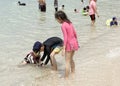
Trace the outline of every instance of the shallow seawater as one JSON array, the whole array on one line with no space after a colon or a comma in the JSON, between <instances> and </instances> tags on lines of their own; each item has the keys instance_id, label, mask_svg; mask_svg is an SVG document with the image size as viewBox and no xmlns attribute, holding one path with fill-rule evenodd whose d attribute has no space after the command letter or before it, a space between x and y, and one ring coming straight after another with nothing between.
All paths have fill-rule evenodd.
<instances>
[{"instance_id":1,"label":"shallow seawater","mask_svg":"<svg viewBox=\"0 0 120 86\"><path fill-rule=\"evenodd\" d=\"M116 0L109 1L109 0L97 0L98 11L100 16L98 19L96 16L96 22L94 27L90 25L90 20L89 16L82 16L81 11L83 7L85 5L88 5L88 0L86 0L84 5L79 0L59 0L59 8L63 3L65 6L65 11L69 18L73 23L77 33L79 42L80 48L75 54L74 58L76 66L76 70L75 77L67 80L63 79L65 68L65 59L61 55L61 53L56 56L57 63L58 67L58 73L51 73L51 67L49 63L46 67L39 67L35 65L28 65L20 67L18 65L23 59L32 49L33 43L38 40L42 42L49 37L53 36L57 36L63 38L61 30L61 25L55 20L54 16L54 12L53 0L46 0L47 6L47 13L41 13L38 8L38 4L36 0L23 0L20 2L24 2L28 5L24 6L18 6L16 0L1 0L0 5L0 33L0 61L0 86L56 86L119 86L120 82L120 73L119 75L120 67L119 69L120 63L120 54L119 56L120 50L120 27L112 27L106 26L106 20L111 18L115 15L118 19L118 23L120 20L119 12L120 4L119 6L120 1ZM79 13L74 13L74 8L77 8L79 11Z\"/></svg>"}]
</instances>

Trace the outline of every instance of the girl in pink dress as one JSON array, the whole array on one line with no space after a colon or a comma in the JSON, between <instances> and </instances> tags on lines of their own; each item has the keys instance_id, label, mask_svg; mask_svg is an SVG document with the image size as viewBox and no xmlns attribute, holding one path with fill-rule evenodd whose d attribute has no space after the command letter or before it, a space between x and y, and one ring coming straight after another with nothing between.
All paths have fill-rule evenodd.
<instances>
[{"instance_id":1,"label":"girl in pink dress","mask_svg":"<svg viewBox=\"0 0 120 86\"><path fill-rule=\"evenodd\" d=\"M70 71L73 75L75 72L75 64L73 58L75 51L78 50L79 46L78 45L77 36L74 28L72 22L68 19L66 14L62 11L59 11L55 13L55 17L57 21L61 24L62 24L61 28L63 33L64 38L64 42L62 55L65 56L66 65L65 68L66 66L65 71L65 78L67 79L69 77Z\"/></svg>"}]
</instances>

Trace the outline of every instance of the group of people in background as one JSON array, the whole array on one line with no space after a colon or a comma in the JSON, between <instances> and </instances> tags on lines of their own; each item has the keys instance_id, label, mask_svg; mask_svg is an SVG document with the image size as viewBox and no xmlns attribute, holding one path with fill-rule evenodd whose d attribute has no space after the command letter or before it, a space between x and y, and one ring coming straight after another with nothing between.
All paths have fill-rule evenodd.
<instances>
[{"instance_id":1,"label":"group of people in background","mask_svg":"<svg viewBox=\"0 0 120 86\"><path fill-rule=\"evenodd\" d=\"M91 25L93 26L95 24L96 18L96 14L98 18L99 16L97 9L97 5L96 4L97 0L90 0L89 3L89 7L86 8L89 8L89 15L91 19ZM118 18L114 17L113 17L111 22L110 20L110 26L117 26L118 24L117 19Z\"/></svg>"},{"instance_id":2,"label":"group of people in background","mask_svg":"<svg viewBox=\"0 0 120 86\"><path fill-rule=\"evenodd\" d=\"M46 1L44 0L38 0L38 6L40 11L42 12L46 12ZM58 0L54 0L54 5L55 11L58 11ZM65 6L63 4L60 9L63 10Z\"/></svg>"},{"instance_id":3,"label":"group of people in background","mask_svg":"<svg viewBox=\"0 0 120 86\"><path fill-rule=\"evenodd\" d=\"M87 15L86 13L88 12L89 15L91 20L91 25L94 26L96 19L96 14L98 18L99 16L97 9L97 5L96 4L97 0L89 0L89 6L84 7L83 10L83 16L84 14ZM118 25L117 18L115 17L113 17L111 23L110 21L110 26L117 26ZM84 0L81 0L82 3L84 3Z\"/></svg>"},{"instance_id":4,"label":"group of people in background","mask_svg":"<svg viewBox=\"0 0 120 86\"><path fill-rule=\"evenodd\" d=\"M85 8L84 6L82 10L82 15L86 16L89 15L91 20L91 25L94 26L96 19L96 14L98 18L99 16L97 9L97 5L96 4L97 0L89 0L89 6L88 4ZM38 6L40 11L42 12L46 12L46 1L44 0L38 0ZM110 23L110 26L117 26L118 24L117 19L115 16ZM56 13L58 10L58 0L54 0L54 7ZM26 3L21 3L19 0L18 3L20 6L26 6ZM62 5L60 9L63 10L64 10L65 5ZM74 11L76 13L78 13L80 11L75 8ZM82 0L81 1L84 5L84 0Z\"/></svg>"},{"instance_id":5,"label":"group of people in background","mask_svg":"<svg viewBox=\"0 0 120 86\"><path fill-rule=\"evenodd\" d=\"M89 5L89 6L84 7L82 11L83 15L88 15L88 13L91 19L91 25L94 25L96 19L95 15L96 13L99 18L99 15L97 11L96 1L98 0L90 0ZM39 8L41 11L42 12L46 12L46 4L45 0L38 0L39 4ZM54 0L54 4L55 12L59 11L58 10L58 0ZM79 11L76 9L73 10L77 13ZM62 9L64 9L64 5L62 5ZM81 0L82 3L84 3L84 0Z\"/></svg>"},{"instance_id":6,"label":"group of people in background","mask_svg":"<svg viewBox=\"0 0 120 86\"><path fill-rule=\"evenodd\" d=\"M84 7L83 7L82 11L82 15L87 16L85 15L89 15L91 20L91 24L93 27L96 19L96 14L99 18L99 15L97 11L97 7L96 2L98 0L89 0L89 5L88 5ZM74 9L74 12L78 13L77 9ZM82 0L81 1L84 5L84 0Z\"/></svg>"}]
</instances>

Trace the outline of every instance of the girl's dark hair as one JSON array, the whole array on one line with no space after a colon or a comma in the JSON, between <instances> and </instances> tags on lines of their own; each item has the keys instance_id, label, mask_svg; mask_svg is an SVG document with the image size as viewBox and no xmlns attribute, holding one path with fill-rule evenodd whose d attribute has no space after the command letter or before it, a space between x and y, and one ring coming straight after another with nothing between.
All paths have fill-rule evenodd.
<instances>
[{"instance_id":1,"label":"girl's dark hair","mask_svg":"<svg viewBox=\"0 0 120 86\"><path fill-rule=\"evenodd\" d=\"M72 23L71 22L68 18L66 14L62 11L57 11L55 14L55 18L58 19L60 19L68 23Z\"/></svg>"}]
</instances>

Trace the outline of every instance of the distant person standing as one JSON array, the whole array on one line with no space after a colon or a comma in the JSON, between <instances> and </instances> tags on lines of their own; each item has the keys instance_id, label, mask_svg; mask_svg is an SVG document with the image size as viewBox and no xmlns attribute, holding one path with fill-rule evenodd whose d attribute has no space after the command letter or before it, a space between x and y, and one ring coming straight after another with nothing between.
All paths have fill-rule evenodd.
<instances>
[{"instance_id":1,"label":"distant person standing","mask_svg":"<svg viewBox=\"0 0 120 86\"><path fill-rule=\"evenodd\" d=\"M46 12L46 4L45 0L38 0L39 6L39 10L40 8L41 12Z\"/></svg>"},{"instance_id":2,"label":"distant person standing","mask_svg":"<svg viewBox=\"0 0 120 86\"><path fill-rule=\"evenodd\" d=\"M54 0L54 5L55 11L58 11L58 0Z\"/></svg>"},{"instance_id":3,"label":"distant person standing","mask_svg":"<svg viewBox=\"0 0 120 86\"><path fill-rule=\"evenodd\" d=\"M95 15L96 13L99 18L99 16L97 10L96 1L98 0L90 0L89 5L89 15L91 19L91 25L94 25L96 19Z\"/></svg>"},{"instance_id":4,"label":"distant person standing","mask_svg":"<svg viewBox=\"0 0 120 86\"><path fill-rule=\"evenodd\" d=\"M64 10L65 6L66 5L62 5L62 10Z\"/></svg>"},{"instance_id":5,"label":"distant person standing","mask_svg":"<svg viewBox=\"0 0 120 86\"><path fill-rule=\"evenodd\" d=\"M81 0L82 3L84 3L84 0Z\"/></svg>"}]
</instances>

